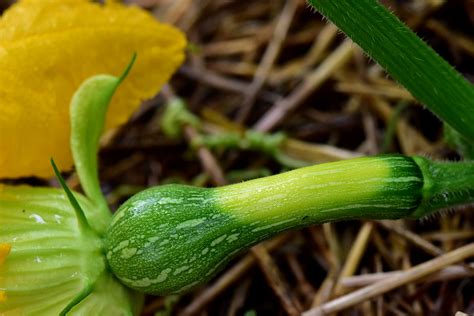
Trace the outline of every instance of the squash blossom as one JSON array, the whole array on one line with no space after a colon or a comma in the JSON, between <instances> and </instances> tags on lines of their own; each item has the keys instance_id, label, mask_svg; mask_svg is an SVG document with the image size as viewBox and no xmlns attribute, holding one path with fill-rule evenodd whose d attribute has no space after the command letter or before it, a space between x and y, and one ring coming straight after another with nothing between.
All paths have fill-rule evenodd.
<instances>
[{"instance_id":1,"label":"squash blossom","mask_svg":"<svg viewBox=\"0 0 474 316\"><path fill-rule=\"evenodd\" d=\"M24 186L2 186L0 190L0 315L57 315L79 296L94 282L93 292L77 305L71 306L71 315L135 315L141 307L142 297L121 285L107 270L105 261L101 251L101 241L97 234L82 231L78 224L75 212L64 195L64 190L49 188L35 188ZM80 195L76 195L82 207L90 211L93 207L88 199Z\"/></svg>"},{"instance_id":2,"label":"squash blossom","mask_svg":"<svg viewBox=\"0 0 474 316\"><path fill-rule=\"evenodd\" d=\"M129 7L110 2L103 5L86 0L22 0L10 8L0 19L0 178L11 178L29 176L49 177L54 176L48 160L53 156L60 169L69 170L73 164L69 144L69 104L74 91L87 78L100 73L118 75L135 51L140 56L128 77L112 100L106 122L106 129L111 129L125 122L144 99L153 97L185 58L183 52L186 41L182 33L170 26L159 23L151 15L137 7Z\"/></svg>"},{"instance_id":3,"label":"squash blossom","mask_svg":"<svg viewBox=\"0 0 474 316\"><path fill-rule=\"evenodd\" d=\"M135 51L139 57L125 80L115 83L104 128L111 129L125 122L142 101L155 95L183 60L186 41L182 33L170 26L161 24L146 12L136 7L128 7L110 2L103 5L86 0L23 0L12 6L0 19L0 178L31 176L49 177L54 174L48 159L53 157L62 170L71 169L73 161L69 143L70 133L69 106L75 90L88 78L101 73L120 75ZM109 271L103 252L102 237L105 226L111 221L111 215L107 208L82 195L74 193L90 226L85 228L63 190L51 188L34 188L26 186L9 186L0 184L0 315L133 315L140 312L144 296L122 286ZM107 80L115 77L102 75ZM95 122L92 117L89 126Z\"/></svg>"}]
</instances>

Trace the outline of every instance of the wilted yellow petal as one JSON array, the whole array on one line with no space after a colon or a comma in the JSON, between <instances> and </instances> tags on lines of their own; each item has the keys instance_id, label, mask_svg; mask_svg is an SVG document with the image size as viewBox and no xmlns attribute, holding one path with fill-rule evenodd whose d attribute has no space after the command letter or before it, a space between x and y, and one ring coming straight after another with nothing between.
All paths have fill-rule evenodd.
<instances>
[{"instance_id":1,"label":"wilted yellow petal","mask_svg":"<svg viewBox=\"0 0 474 316\"><path fill-rule=\"evenodd\" d=\"M0 178L6 178L35 175L44 177L53 176L49 161L52 156L62 170L73 166L69 146L69 104L73 93L86 78L101 73L119 75L132 56L136 51L139 57L130 74L118 90L112 100L105 128L111 128L125 122L142 101L155 95L184 59L185 39L181 32L172 27L158 23L151 15L141 9L112 3L101 5L85 0L23 0L8 10L0 20Z\"/></svg>"}]
</instances>

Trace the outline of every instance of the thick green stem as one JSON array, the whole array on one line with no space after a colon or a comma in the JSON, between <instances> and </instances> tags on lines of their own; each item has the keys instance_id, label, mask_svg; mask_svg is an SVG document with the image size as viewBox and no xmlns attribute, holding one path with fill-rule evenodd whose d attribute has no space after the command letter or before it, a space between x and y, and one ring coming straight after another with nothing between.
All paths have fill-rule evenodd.
<instances>
[{"instance_id":1,"label":"thick green stem","mask_svg":"<svg viewBox=\"0 0 474 316\"><path fill-rule=\"evenodd\" d=\"M335 24L355 42L371 57L375 60L395 79L412 93L417 99L468 140L472 142L474 136L474 86L467 81L413 32L397 18L375 0L307 0L310 4Z\"/></svg>"},{"instance_id":2,"label":"thick green stem","mask_svg":"<svg viewBox=\"0 0 474 316\"><path fill-rule=\"evenodd\" d=\"M416 212L412 214L411 218L418 218L433 212L436 210L474 202L474 162L435 162L419 157L414 157L422 171L424 180L423 195L423 200Z\"/></svg>"}]
</instances>

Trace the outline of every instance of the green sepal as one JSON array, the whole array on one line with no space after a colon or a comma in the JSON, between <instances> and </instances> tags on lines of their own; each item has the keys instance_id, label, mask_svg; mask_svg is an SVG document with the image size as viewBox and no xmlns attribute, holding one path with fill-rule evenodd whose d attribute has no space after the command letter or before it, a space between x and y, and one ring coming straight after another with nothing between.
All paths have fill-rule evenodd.
<instances>
[{"instance_id":1,"label":"green sepal","mask_svg":"<svg viewBox=\"0 0 474 316\"><path fill-rule=\"evenodd\" d=\"M128 316L139 315L144 305L144 295L127 288L117 281L117 279L110 273L108 272L101 275L94 285L94 291L72 309L68 315L105 315L109 316L121 315Z\"/></svg>"},{"instance_id":2,"label":"green sepal","mask_svg":"<svg viewBox=\"0 0 474 316\"><path fill-rule=\"evenodd\" d=\"M105 199L101 191L98 177L97 154L100 139L104 126L108 106L116 90L120 84L125 78L129 72L136 58L136 54L134 54L130 62L120 77L108 75L96 75L86 80L75 93L72 99L70 112L71 120L71 149L77 173L84 191L89 199L93 202L96 207L94 211L98 226L100 226L100 232L104 232L110 219L110 212Z\"/></svg>"},{"instance_id":3,"label":"green sepal","mask_svg":"<svg viewBox=\"0 0 474 316\"><path fill-rule=\"evenodd\" d=\"M85 215L85 214L76 198L74 196L71 190L70 190L56 165L53 159L51 159L51 164L53 168L55 174L69 201L74 210L75 210L77 219L80 227L84 230L87 230L92 229L91 228Z\"/></svg>"},{"instance_id":4,"label":"green sepal","mask_svg":"<svg viewBox=\"0 0 474 316\"><path fill-rule=\"evenodd\" d=\"M59 314L61 316L66 316L71 310L72 309L80 303L93 292L94 288L94 284L87 284L73 299Z\"/></svg>"}]
</instances>

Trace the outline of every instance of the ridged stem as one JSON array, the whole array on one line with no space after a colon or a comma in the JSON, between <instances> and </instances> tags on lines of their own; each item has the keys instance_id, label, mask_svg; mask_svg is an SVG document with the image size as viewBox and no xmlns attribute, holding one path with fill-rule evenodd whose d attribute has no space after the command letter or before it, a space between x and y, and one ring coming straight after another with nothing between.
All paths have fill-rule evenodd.
<instances>
[{"instance_id":1,"label":"ridged stem","mask_svg":"<svg viewBox=\"0 0 474 316\"><path fill-rule=\"evenodd\" d=\"M415 160L422 171L424 180L423 195L423 200L416 212L413 213L411 217L418 218L437 210L474 202L474 162L434 162L421 157L414 157Z\"/></svg>"}]
</instances>

